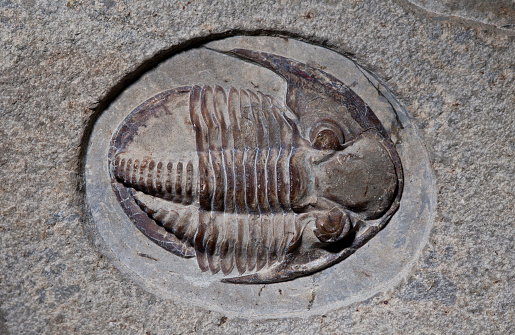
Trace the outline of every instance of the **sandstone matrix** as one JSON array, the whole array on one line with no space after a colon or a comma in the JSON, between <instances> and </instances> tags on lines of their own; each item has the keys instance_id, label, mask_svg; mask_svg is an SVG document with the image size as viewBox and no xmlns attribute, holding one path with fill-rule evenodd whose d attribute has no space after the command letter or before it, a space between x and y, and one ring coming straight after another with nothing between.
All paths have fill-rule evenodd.
<instances>
[{"instance_id":1,"label":"sandstone matrix","mask_svg":"<svg viewBox=\"0 0 515 335\"><path fill-rule=\"evenodd\" d=\"M438 1L286 1L253 3L216 1L68 1L0 1L0 233L0 334L191 334L288 333L311 334L380 334L389 333L442 334L513 333L513 253L515 149L514 77L515 69L515 8L512 1ZM405 107L425 144L434 173L436 204L427 241L411 268L399 281L367 299L324 312L260 317L243 317L168 299L149 292L103 255L102 242L93 230L85 203L83 160L93 122L117 93L154 65L179 51L220 37L249 34L262 34L294 38L327 47L349 57L376 75Z\"/></svg>"}]
</instances>

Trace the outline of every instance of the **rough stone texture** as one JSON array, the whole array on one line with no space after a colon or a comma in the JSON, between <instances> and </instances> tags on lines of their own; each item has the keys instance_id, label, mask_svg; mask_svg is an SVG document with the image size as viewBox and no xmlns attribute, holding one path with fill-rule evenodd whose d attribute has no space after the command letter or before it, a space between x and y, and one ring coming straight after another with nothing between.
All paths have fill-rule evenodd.
<instances>
[{"instance_id":1,"label":"rough stone texture","mask_svg":"<svg viewBox=\"0 0 515 335\"><path fill-rule=\"evenodd\" d=\"M230 333L386 333L457 334L514 332L513 262L515 149L514 76L515 45L511 33L458 20L434 20L397 2L367 1L297 1L259 2L249 5L242 2L96 1L1 1L0 11L0 269L0 333L31 334L89 333L93 334ZM430 240L419 262L400 285L366 301L319 316L262 320L238 319L161 299L138 287L101 256L84 227L83 193L80 161L91 120L113 87L134 77L141 64L151 64L165 50L172 51L184 46L185 41L236 31L258 32L271 30L296 35L350 54L382 79L406 107L424 134L437 179L438 205Z\"/></svg>"},{"instance_id":2,"label":"rough stone texture","mask_svg":"<svg viewBox=\"0 0 515 335\"><path fill-rule=\"evenodd\" d=\"M511 33L515 33L515 2L512 0L497 0L493 1L475 0L400 0L405 2L415 10L421 10L426 12L425 14L440 20L450 18L465 21L469 24L481 25L485 27L492 27L498 29L507 31Z\"/></svg>"}]
</instances>

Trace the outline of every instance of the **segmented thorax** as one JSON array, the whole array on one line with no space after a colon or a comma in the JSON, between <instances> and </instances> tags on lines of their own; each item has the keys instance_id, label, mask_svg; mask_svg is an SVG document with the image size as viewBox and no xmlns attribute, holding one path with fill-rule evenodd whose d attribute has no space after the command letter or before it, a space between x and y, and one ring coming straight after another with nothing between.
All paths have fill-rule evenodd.
<instances>
[{"instance_id":1,"label":"segmented thorax","mask_svg":"<svg viewBox=\"0 0 515 335\"><path fill-rule=\"evenodd\" d=\"M196 148L185 161L177 161L172 157L159 159L127 151L123 151L115 155L112 169L115 179L137 191L134 196L139 206L170 232L181 240L194 246L200 266L204 270L209 268L215 273L222 269L224 273L230 273L235 263L240 273L260 269L281 260L285 254L299 239L302 227L295 219L290 197L295 191L291 181L296 179L291 173L300 169L290 169L291 159L296 149L294 143L296 125L274 99L261 93L231 88L227 93L222 87L194 86L189 91L189 117L194 131ZM166 208L152 208L148 195L168 201ZM198 215L198 221L191 218ZM185 223L185 215L190 221Z\"/></svg>"},{"instance_id":2,"label":"segmented thorax","mask_svg":"<svg viewBox=\"0 0 515 335\"><path fill-rule=\"evenodd\" d=\"M223 89L218 86L213 89L209 87L194 87L191 94L190 111L191 120L196 131L197 150L199 161L199 197L200 207L205 210L255 214L276 212L290 210L290 159L295 149L293 143L293 132L295 125L284 116L283 111L273 99L261 93L231 88L227 96Z\"/></svg>"}]
</instances>

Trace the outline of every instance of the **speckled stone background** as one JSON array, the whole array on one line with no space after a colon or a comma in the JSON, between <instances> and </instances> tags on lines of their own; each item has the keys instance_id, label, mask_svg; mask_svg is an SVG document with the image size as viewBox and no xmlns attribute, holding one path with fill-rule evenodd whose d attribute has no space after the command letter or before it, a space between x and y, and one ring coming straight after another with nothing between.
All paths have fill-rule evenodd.
<instances>
[{"instance_id":1,"label":"speckled stone background","mask_svg":"<svg viewBox=\"0 0 515 335\"><path fill-rule=\"evenodd\" d=\"M369 334L398 333L439 334L514 333L514 275L515 110L514 80L515 64L515 5L509 1L489 1L489 6L478 6L479 1L270 1L178 1L18 1L0 0L0 334L191 334L291 333L302 334ZM160 298L140 288L100 255L95 238L84 226L89 217L84 207L82 160L92 123L118 91L155 63L174 52L213 38L244 33L281 34L328 46L351 57L385 82L412 116L426 142L436 176L438 204L429 242L411 273L393 289L365 301L318 316L256 320L236 318Z\"/></svg>"}]
</instances>

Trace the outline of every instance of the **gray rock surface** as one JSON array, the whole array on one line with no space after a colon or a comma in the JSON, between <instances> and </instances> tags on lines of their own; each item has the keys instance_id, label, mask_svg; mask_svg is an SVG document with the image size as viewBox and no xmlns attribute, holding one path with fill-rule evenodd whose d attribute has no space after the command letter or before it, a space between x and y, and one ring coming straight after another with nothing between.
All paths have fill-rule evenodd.
<instances>
[{"instance_id":1,"label":"gray rock surface","mask_svg":"<svg viewBox=\"0 0 515 335\"><path fill-rule=\"evenodd\" d=\"M422 12L422 15L428 15L435 19L442 20L453 19L459 21L466 22L467 24L498 29L507 32L511 34L515 33L515 2L512 0L497 0L493 1L473 0L400 0L416 11Z\"/></svg>"},{"instance_id":2,"label":"gray rock surface","mask_svg":"<svg viewBox=\"0 0 515 335\"><path fill-rule=\"evenodd\" d=\"M288 1L247 3L219 1L152 1L0 1L0 295L0 334L62 334L66 333L111 334L267 333L332 334L408 333L435 334L514 333L513 263L515 146L514 80L515 44L509 29L493 29L452 18L439 20L424 12L411 10L405 1ZM367 300L320 315L260 320L232 317L198 307L163 299L144 290L103 257L94 236L85 227L89 216L84 207L82 160L92 123L118 91L163 57L203 40L239 33L265 33L292 35L347 54L379 77L407 109L426 141L436 177L437 207L428 245L408 275L398 285Z\"/></svg>"}]
</instances>

